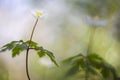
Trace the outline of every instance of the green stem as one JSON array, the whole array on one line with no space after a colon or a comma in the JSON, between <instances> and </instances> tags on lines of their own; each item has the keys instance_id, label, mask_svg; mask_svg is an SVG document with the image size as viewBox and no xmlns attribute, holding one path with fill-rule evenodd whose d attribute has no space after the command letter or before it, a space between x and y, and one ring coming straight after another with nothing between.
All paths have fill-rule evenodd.
<instances>
[{"instance_id":1,"label":"green stem","mask_svg":"<svg viewBox=\"0 0 120 80\"><path fill-rule=\"evenodd\" d=\"M88 67L87 69L88 63L88 59L86 55L85 58L85 64L86 62L85 66L86 64L85 71L85 80L88 80Z\"/></svg>"},{"instance_id":2,"label":"green stem","mask_svg":"<svg viewBox=\"0 0 120 80\"><path fill-rule=\"evenodd\" d=\"M89 55L92 43L95 33L96 27L92 27L92 32L90 34L90 38L88 44L88 48L86 53L88 54L86 55Z\"/></svg>"},{"instance_id":3,"label":"green stem","mask_svg":"<svg viewBox=\"0 0 120 80\"><path fill-rule=\"evenodd\" d=\"M38 22L38 18L37 18L32 30L31 37L30 35L29 43L26 53L26 72L28 79L29 80L30 80L29 70L28 65L28 54L30 49L30 45L32 40L35 29Z\"/></svg>"},{"instance_id":4,"label":"green stem","mask_svg":"<svg viewBox=\"0 0 120 80\"><path fill-rule=\"evenodd\" d=\"M95 33L96 27L92 27L92 32L90 34L90 38L88 43L88 47L86 53L85 60L86 64L85 75L85 80L88 80L89 75L88 72L89 74L87 66L89 65L88 62L88 56L90 53L90 51L92 43Z\"/></svg>"}]
</instances>

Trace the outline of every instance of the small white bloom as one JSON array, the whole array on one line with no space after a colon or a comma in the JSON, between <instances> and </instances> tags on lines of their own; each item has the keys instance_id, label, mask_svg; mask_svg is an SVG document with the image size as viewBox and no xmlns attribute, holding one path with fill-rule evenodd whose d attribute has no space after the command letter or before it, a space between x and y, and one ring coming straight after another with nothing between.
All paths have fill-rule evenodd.
<instances>
[{"instance_id":1,"label":"small white bloom","mask_svg":"<svg viewBox=\"0 0 120 80\"><path fill-rule=\"evenodd\" d=\"M42 10L35 10L31 11L31 12L34 17L41 18L45 15L44 14Z\"/></svg>"},{"instance_id":2,"label":"small white bloom","mask_svg":"<svg viewBox=\"0 0 120 80\"><path fill-rule=\"evenodd\" d=\"M101 21L98 17L92 18L90 16L86 16L85 19L87 23L93 26L99 27L103 27L103 26L107 25L108 21L104 19L102 20Z\"/></svg>"}]
</instances>

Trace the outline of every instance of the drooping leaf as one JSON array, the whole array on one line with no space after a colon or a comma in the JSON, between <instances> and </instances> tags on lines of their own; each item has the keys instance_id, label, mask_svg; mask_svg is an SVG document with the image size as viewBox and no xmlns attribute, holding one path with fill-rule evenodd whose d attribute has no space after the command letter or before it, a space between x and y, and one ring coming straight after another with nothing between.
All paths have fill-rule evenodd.
<instances>
[{"instance_id":1,"label":"drooping leaf","mask_svg":"<svg viewBox=\"0 0 120 80\"><path fill-rule=\"evenodd\" d=\"M39 57L42 57L46 55L45 52L44 48L42 47L36 47L35 50L36 50Z\"/></svg>"},{"instance_id":2,"label":"drooping leaf","mask_svg":"<svg viewBox=\"0 0 120 80\"><path fill-rule=\"evenodd\" d=\"M101 72L102 75L106 77L107 77L111 76L109 75L112 74L114 79L116 79L117 76L115 68L111 65L105 62L104 62L100 65L102 66L104 71L102 71ZM105 69L106 70L104 70L104 69ZM107 73L108 72L110 73Z\"/></svg>"},{"instance_id":3,"label":"drooping leaf","mask_svg":"<svg viewBox=\"0 0 120 80\"><path fill-rule=\"evenodd\" d=\"M72 57L70 57L62 61L62 62L66 64L66 63L71 64L69 63L74 63L74 61L76 61L78 59L82 58L84 56L81 54L77 54L79 55L76 55Z\"/></svg>"},{"instance_id":4,"label":"drooping leaf","mask_svg":"<svg viewBox=\"0 0 120 80\"><path fill-rule=\"evenodd\" d=\"M66 77L71 76L76 74L81 70L82 71L86 68L86 64L84 59L84 55L80 54L77 55L69 58L68 58L63 61L64 64L67 64L67 66L71 66L71 67L67 72L65 76Z\"/></svg>"},{"instance_id":5,"label":"drooping leaf","mask_svg":"<svg viewBox=\"0 0 120 80\"><path fill-rule=\"evenodd\" d=\"M43 57L43 56L47 55L53 63L57 66L59 66L56 61L54 56L53 53L47 50L42 47L38 47L38 46L34 49L36 50L39 57Z\"/></svg>"},{"instance_id":6,"label":"drooping leaf","mask_svg":"<svg viewBox=\"0 0 120 80\"><path fill-rule=\"evenodd\" d=\"M37 51L37 54L40 56L38 57L42 57L45 56L45 52L43 51L39 51L41 50Z\"/></svg>"},{"instance_id":7,"label":"drooping leaf","mask_svg":"<svg viewBox=\"0 0 120 80\"><path fill-rule=\"evenodd\" d=\"M51 60L56 66L59 66L56 61L54 56L53 53L47 50L45 50L45 53Z\"/></svg>"},{"instance_id":8,"label":"drooping leaf","mask_svg":"<svg viewBox=\"0 0 120 80\"><path fill-rule=\"evenodd\" d=\"M106 78L110 77L110 73L109 69L107 69L103 68L101 72L102 76L105 78Z\"/></svg>"},{"instance_id":9,"label":"drooping leaf","mask_svg":"<svg viewBox=\"0 0 120 80\"><path fill-rule=\"evenodd\" d=\"M65 76L66 77L74 75L79 72L79 64L75 64L77 65L73 65L67 72Z\"/></svg>"},{"instance_id":10,"label":"drooping leaf","mask_svg":"<svg viewBox=\"0 0 120 80\"><path fill-rule=\"evenodd\" d=\"M0 52L3 52L7 50L11 50L15 45L15 44L19 42L18 41L13 41L5 45L1 48Z\"/></svg>"},{"instance_id":11,"label":"drooping leaf","mask_svg":"<svg viewBox=\"0 0 120 80\"><path fill-rule=\"evenodd\" d=\"M98 56L97 54L90 54L88 57L89 58L90 65L99 70L101 70L101 73L104 78L107 78L111 76L110 74L112 74L114 79L115 79L117 76L116 76L116 71L115 70L114 67L112 67L113 66L106 62L105 60ZM101 69L102 69L102 70Z\"/></svg>"},{"instance_id":12,"label":"drooping leaf","mask_svg":"<svg viewBox=\"0 0 120 80\"><path fill-rule=\"evenodd\" d=\"M101 69L101 62L99 62L95 60L90 60L90 65L91 65L97 69Z\"/></svg>"}]
</instances>

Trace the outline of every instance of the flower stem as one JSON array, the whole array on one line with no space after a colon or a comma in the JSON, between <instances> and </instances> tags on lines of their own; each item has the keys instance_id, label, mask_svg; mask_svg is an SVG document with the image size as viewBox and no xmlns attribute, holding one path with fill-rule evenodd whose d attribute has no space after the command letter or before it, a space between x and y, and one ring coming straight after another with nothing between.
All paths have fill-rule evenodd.
<instances>
[{"instance_id":1,"label":"flower stem","mask_svg":"<svg viewBox=\"0 0 120 80\"><path fill-rule=\"evenodd\" d=\"M90 34L90 38L88 43L88 47L86 53L85 60L86 64L85 75L85 80L88 80L89 74L87 66L89 65L88 62L88 56L90 53L90 51L92 43L95 33L96 27L92 27L92 32Z\"/></svg>"},{"instance_id":2,"label":"flower stem","mask_svg":"<svg viewBox=\"0 0 120 80\"><path fill-rule=\"evenodd\" d=\"M32 32L30 36L28 47L26 53L26 72L28 79L29 80L30 80L29 70L28 65L28 54L30 49L30 45L32 40L35 29L38 22L38 18L37 18L32 30Z\"/></svg>"},{"instance_id":3,"label":"flower stem","mask_svg":"<svg viewBox=\"0 0 120 80\"><path fill-rule=\"evenodd\" d=\"M89 42L88 43L88 47L86 53L87 55L86 56L90 54L91 50L90 52L91 47L94 37L96 29L96 27L92 27L92 32L90 34Z\"/></svg>"}]
</instances>

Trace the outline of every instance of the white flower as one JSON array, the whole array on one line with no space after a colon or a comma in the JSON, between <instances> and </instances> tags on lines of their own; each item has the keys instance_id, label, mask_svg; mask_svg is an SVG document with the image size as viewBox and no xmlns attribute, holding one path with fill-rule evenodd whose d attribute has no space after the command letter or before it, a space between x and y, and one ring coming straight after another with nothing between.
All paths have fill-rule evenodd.
<instances>
[{"instance_id":1,"label":"white flower","mask_svg":"<svg viewBox=\"0 0 120 80\"><path fill-rule=\"evenodd\" d=\"M93 26L99 27L103 27L103 26L107 25L108 21L104 19L102 20L97 17L93 18L89 17L91 16L86 16L85 19L87 23Z\"/></svg>"},{"instance_id":2,"label":"white flower","mask_svg":"<svg viewBox=\"0 0 120 80\"><path fill-rule=\"evenodd\" d=\"M34 17L41 18L43 17L43 11L41 10L42 11L38 10L32 10L31 12Z\"/></svg>"}]
</instances>

